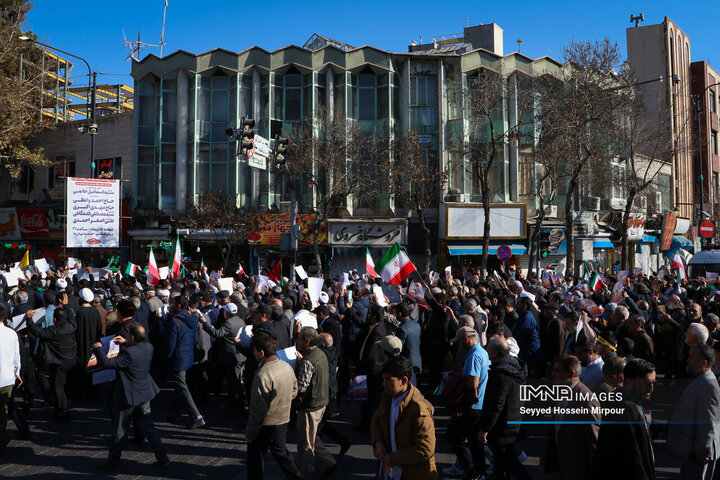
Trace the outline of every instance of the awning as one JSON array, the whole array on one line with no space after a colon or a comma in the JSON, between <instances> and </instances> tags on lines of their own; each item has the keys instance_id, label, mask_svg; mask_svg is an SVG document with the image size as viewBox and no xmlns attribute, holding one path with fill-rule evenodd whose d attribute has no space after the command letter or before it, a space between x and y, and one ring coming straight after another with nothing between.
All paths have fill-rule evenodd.
<instances>
[{"instance_id":1,"label":"awning","mask_svg":"<svg viewBox=\"0 0 720 480\"><path fill-rule=\"evenodd\" d=\"M614 248L614 246L612 242L608 239L596 239L594 240L593 241L593 248Z\"/></svg>"},{"instance_id":2,"label":"awning","mask_svg":"<svg viewBox=\"0 0 720 480\"><path fill-rule=\"evenodd\" d=\"M680 247L692 247L693 243L688 239L684 236L676 235L672 238L674 239L673 243L675 243L675 241L679 242Z\"/></svg>"},{"instance_id":3,"label":"awning","mask_svg":"<svg viewBox=\"0 0 720 480\"><path fill-rule=\"evenodd\" d=\"M644 243L654 243L658 240L657 239L655 236L649 235L644 235L642 241Z\"/></svg>"},{"instance_id":4,"label":"awning","mask_svg":"<svg viewBox=\"0 0 720 480\"><path fill-rule=\"evenodd\" d=\"M448 248L450 256L467 255L482 255L483 251L482 242L475 244L457 244L448 242ZM510 247L513 255L525 255L528 249L523 245L519 244L495 244L491 243L488 252L491 255L496 255L499 247L506 245Z\"/></svg>"}]
</instances>

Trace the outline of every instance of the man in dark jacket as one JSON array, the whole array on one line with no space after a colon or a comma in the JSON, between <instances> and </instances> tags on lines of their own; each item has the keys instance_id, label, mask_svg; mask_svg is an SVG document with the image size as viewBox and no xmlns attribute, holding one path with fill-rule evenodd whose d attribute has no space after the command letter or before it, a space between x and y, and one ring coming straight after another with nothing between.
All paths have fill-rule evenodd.
<instances>
[{"instance_id":1,"label":"man in dark jacket","mask_svg":"<svg viewBox=\"0 0 720 480\"><path fill-rule=\"evenodd\" d=\"M532 302L529 298L523 297L517 303L517 312L519 316L512 329L513 336L517 341L520 349L519 358L526 363L531 377L539 377L541 372L542 356L542 352L540 349L540 340L538 326L534 316L531 311Z\"/></svg>"},{"instance_id":2,"label":"man in dark jacket","mask_svg":"<svg viewBox=\"0 0 720 480\"><path fill-rule=\"evenodd\" d=\"M235 340L240 330L245 326L245 322L237 316L238 310L234 303L227 303L221 307L220 314L214 326L207 321L204 316L200 317L203 330L217 340L210 351L216 366L225 370L229 382L232 401L232 414L244 415L244 395L242 385L242 368L247 358L236 349Z\"/></svg>"},{"instance_id":3,"label":"man in dark jacket","mask_svg":"<svg viewBox=\"0 0 720 480\"><path fill-rule=\"evenodd\" d=\"M493 453L495 478L505 478L506 473L512 473L517 478L523 480L532 478L527 472L518 459L517 452L518 435L520 430L520 425L507 423L521 421L519 389L521 384L525 381L526 375L517 359L511 356L507 342L504 338L496 336L489 339L487 347L488 355L492 363L485 392L484 403L479 425L478 440L482 443L488 444Z\"/></svg>"},{"instance_id":4,"label":"man in dark jacket","mask_svg":"<svg viewBox=\"0 0 720 480\"><path fill-rule=\"evenodd\" d=\"M402 355L409 359L413 366L413 371L416 377L422 372L422 361L420 352L420 348L422 329L419 324L410 317L410 308L405 303L401 303L395 306L395 312L400 324L396 334L401 340L403 344Z\"/></svg>"},{"instance_id":5,"label":"man in dark jacket","mask_svg":"<svg viewBox=\"0 0 720 480\"><path fill-rule=\"evenodd\" d=\"M636 358L629 361L624 369L624 384L619 390L622 395L622 401L612 407L620 409L622 413L603 416L599 432L593 467L593 478L598 480L611 478L615 480L655 480L653 446L643 406L650 397L654 389L656 374L654 365L644 360Z\"/></svg>"},{"instance_id":6,"label":"man in dark jacket","mask_svg":"<svg viewBox=\"0 0 720 480\"><path fill-rule=\"evenodd\" d=\"M100 341L93 345L93 350L101 367L116 370L118 380L115 384L115 402L113 414L113 437L107 462L99 467L102 469L113 470L118 467L126 435L124 435L132 419L137 419L156 456L155 466L163 467L170 463L152 419L150 407L150 402L157 394L159 390L149 373L153 350L152 345L146 341L146 333L142 325L136 324L130 329L131 339L128 343L123 337L117 336L112 340L121 345L117 357L108 359Z\"/></svg>"},{"instance_id":7,"label":"man in dark jacket","mask_svg":"<svg viewBox=\"0 0 720 480\"><path fill-rule=\"evenodd\" d=\"M32 335L43 340L44 358L45 362L48 366L56 400L55 416L57 421L65 421L69 420L67 397L65 391L65 386L69 372L76 365L77 357L76 328L68 319L68 312L63 308L56 308L53 315L53 325L46 328L39 328L31 318L36 312L32 309L27 312L25 320Z\"/></svg>"},{"instance_id":8,"label":"man in dark jacket","mask_svg":"<svg viewBox=\"0 0 720 480\"><path fill-rule=\"evenodd\" d=\"M197 408L188 388L186 380L186 371L190 369L194 361L195 345L198 340L198 317L191 312L189 302L185 296L176 297L176 312L173 317L171 327L169 332L168 347L170 363L169 367L171 379L174 385L175 395L175 411L172 419L177 420L183 408L191 417L188 428L193 429L204 426L205 421Z\"/></svg>"}]
</instances>

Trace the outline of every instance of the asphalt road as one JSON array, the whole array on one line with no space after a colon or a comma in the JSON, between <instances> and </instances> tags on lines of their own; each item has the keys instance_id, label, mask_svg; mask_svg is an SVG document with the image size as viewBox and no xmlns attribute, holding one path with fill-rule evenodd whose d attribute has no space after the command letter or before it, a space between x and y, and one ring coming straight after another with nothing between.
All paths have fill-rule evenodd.
<instances>
[{"instance_id":1,"label":"asphalt road","mask_svg":"<svg viewBox=\"0 0 720 480\"><path fill-rule=\"evenodd\" d=\"M209 405L200 407L208 424L203 429L189 430L165 421L170 411L171 391L165 388L152 403L153 415L172 463L165 469L157 469L151 465L155 458L148 445L140 446L129 443L116 478L167 478L171 479L206 478L245 478L246 446L244 439L244 427L238 420L225 415L226 395L210 396ZM94 468L106 458L111 425L108 412L102 401L75 400L70 402L72 421L68 423L56 423L52 421L51 411L37 401L29 416L32 438L28 441L12 441L0 459L0 478L28 479L83 478L103 478ZM360 405L356 402L345 402L340 416L335 419L336 424L354 443L346 456L339 458L338 472L331 478L344 479L373 478L376 465L369 444L369 435L358 431L353 427L360 417ZM522 445L528 456L525 464L534 479L559 478L554 475L545 475L538 466L545 444L548 426L531 426ZM435 416L437 443L436 458L439 468L447 466L455 460L447 440L448 413L436 398L430 398L436 406ZM660 379L650 407L656 421L666 420L679 387L666 380ZM679 478L679 463L666 450L664 440L655 441L658 479ZM279 479L286 478L269 455L266 461L266 479ZM291 427L288 437L288 447L292 453L296 452L294 431ZM337 454L340 446L327 442L331 452ZM14 425L10 424L8 429L14 434Z\"/></svg>"}]
</instances>

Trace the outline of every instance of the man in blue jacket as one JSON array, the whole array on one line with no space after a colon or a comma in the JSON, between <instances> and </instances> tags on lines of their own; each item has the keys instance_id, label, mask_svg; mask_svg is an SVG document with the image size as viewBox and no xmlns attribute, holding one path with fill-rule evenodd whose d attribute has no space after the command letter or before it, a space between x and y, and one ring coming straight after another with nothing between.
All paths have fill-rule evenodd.
<instances>
[{"instance_id":1,"label":"man in blue jacket","mask_svg":"<svg viewBox=\"0 0 720 480\"><path fill-rule=\"evenodd\" d=\"M176 298L175 307L176 312L173 316L168 338L168 348L170 363L169 367L171 380L174 385L175 394L174 415L171 416L171 420L176 420L180 417L182 410L190 414L191 418L188 428L193 429L204 426L205 422L196 405L188 388L186 380L186 372L192 367L194 360L195 348L199 335L198 317L193 314L198 304L190 304L187 297L181 296Z\"/></svg>"},{"instance_id":2,"label":"man in blue jacket","mask_svg":"<svg viewBox=\"0 0 720 480\"><path fill-rule=\"evenodd\" d=\"M401 303L395 306L395 312L400 323L398 330L396 333L403 343L402 355L411 361L416 379L422 371L422 361L420 353L420 346L422 330L419 324L410 317L410 308L406 303Z\"/></svg>"},{"instance_id":3,"label":"man in blue jacket","mask_svg":"<svg viewBox=\"0 0 720 480\"><path fill-rule=\"evenodd\" d=\"M118 467L123 448L127 430L131 421L137 419L156 456L155 466L163 467L168 464L169 460L151 416L150 401L156 396L159 390L149 373L150 364L154 348L146 339L145 329L141 325L137 324L130 328L130 342L119 335L112 340L121 346L116 358L108 358L100 342L95 343L92 350L101 366L108 369L115 369L118 379L115 383L115 402L113 410L113 435L108 461L98 467L103 470L113 470Z\"/></svg>"},{"instance_id":4,"label":"man in blue jacket","mask_svg":"<svg viewBox=\"0 0 720 480\"><path fill-rule=\"evenodd\" d=\"M526 297L521 297L517 303L516 307L519 317L515 323L512 330L513 336L517 341L520 350L518 357L527 364L530 378L538 378L542 373L542 353L540 349L540 340L538 326L536 319L531 311L532 301Z\"/></svg>"}]
</instances>

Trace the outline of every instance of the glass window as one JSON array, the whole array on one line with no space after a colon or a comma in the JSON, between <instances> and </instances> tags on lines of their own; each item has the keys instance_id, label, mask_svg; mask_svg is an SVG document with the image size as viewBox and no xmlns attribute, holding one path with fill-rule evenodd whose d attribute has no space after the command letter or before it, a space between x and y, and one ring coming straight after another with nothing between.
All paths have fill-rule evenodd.
<instances>
[{"instance_id":1,"label":"glass window","mask_svg":"<svg viewBox=\"0 0 720 480\"><path fill-rule=\"evenodd\" d=\"M228 91L226 90L213 90L212 95L212 121L217 122L228 122L229 114L229 100Z\"/></svg>"},{"instance_id":2,"label":"glass window","mask_svg":"<svg viewBox=\"0 0 720 480\"><path fill-rule=\"evenodd\" d=\"M711 131L711 140L710 138L711 152L712 154L717 155L718 153L718 136L716 131Z\"/></svg>"},{"instance_id":3,"label":"glass window","mask_svg":"<svg viewBox=\"0 0 720 480\"><path fill-rule=\"evenodd\" d=\"M717 113L717 107L716 103L715 94L711 89L708 93L709 97L708 96L709 110L713 113Z\"/></svg>"},{"instance_id":4,"label":"glass window","mask_svg":"<svg viewBox=\"0 0 720 480\"><path fill-rule=\"evenodd\" d=\"M371 88L359 88L358 97L358 120L375 120L376 116L375 111L375 87ZM365 75L361 75L362 78Z\"/></svg>"},{"instance_id":5,"label":"glass window","mask_svg":"<svg viewBox=\"0 0 720 480\"><path fill-rule=\"evenodd\" d=\"M302 116L302 89L298 88L286 88L285 93L285 121L300 121Z\"/></svg>"}]
</instances>

